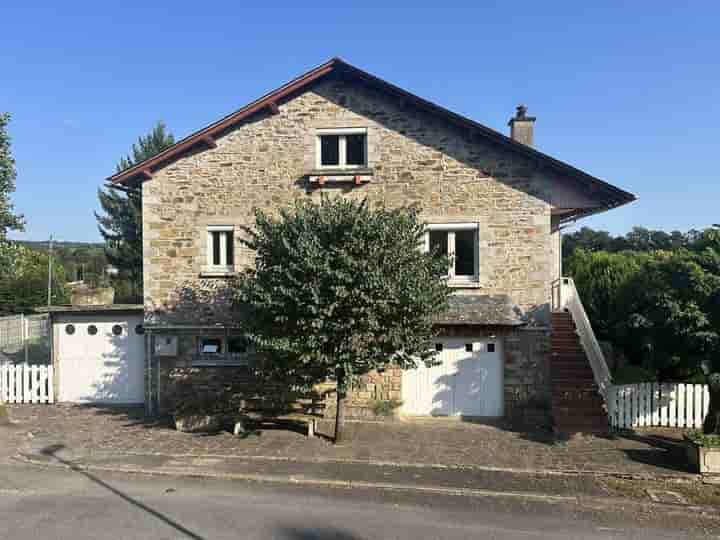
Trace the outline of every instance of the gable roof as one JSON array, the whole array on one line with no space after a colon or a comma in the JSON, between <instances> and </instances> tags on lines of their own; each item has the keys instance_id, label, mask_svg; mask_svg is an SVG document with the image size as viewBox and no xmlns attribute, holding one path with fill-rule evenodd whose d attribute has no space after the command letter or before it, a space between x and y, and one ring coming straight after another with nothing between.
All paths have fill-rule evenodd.
<instances>
[{"instance_id":1,"label":"gable roof","mask_svg":"<svg viewBox=\"0 0 720 540\"><path fill-rule=\"evenodd\" d=\"M599 209L584 209L574 212L572 218L619 206L633 201L637 198L632 194L513 139L497 131L426 100L360 69L336 57L316 67L225 117L188 136L156 155L106 179L114 185L126 185L151 178L154 171L198 145L215 146L214 138L252 115L265 110L276 113L279 100L303 90L316 81L333 73L344 75L349 78L353 77L396 97L417 108L439 116L446 121L500 146L529 158L537 164L562 175L577 183L583 190L590 193L590 197L598 202Z\"/></svg>"}]
</instances>

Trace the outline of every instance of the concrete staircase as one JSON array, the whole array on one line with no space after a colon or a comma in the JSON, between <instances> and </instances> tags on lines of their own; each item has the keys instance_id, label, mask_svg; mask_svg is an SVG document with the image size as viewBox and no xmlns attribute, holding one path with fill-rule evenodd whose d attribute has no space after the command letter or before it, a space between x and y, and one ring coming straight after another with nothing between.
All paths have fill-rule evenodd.
<instances>
[{"instance_id":1,"label":"concrete staircase","mask_svg":"<svg viewBox=\"0 0 720 540\"><path fill-rule=\"evenodd\" d=\"M571 435L578 433L607 433L610 429L603 399L599 392L593 371L582 345L571 313L564 311L552 312L551 348L552 352L551 369L552 393L552 409L556 434Z\"/></svg>"}]
</instances>

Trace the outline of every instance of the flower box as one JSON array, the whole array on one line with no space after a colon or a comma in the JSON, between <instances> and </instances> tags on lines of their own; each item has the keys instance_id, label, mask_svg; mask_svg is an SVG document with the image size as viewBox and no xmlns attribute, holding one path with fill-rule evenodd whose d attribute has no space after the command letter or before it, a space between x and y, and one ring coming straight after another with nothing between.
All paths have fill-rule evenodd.
<instances>
[{"instance_id":1,"label":"flower box","mask_svg":"<svg viewBox=\"0 0 720 540\"><path fill-rule=\"evenodd\" d=\"M720 446L699 444L692 438L685 436L688 460L693 469L700 474L720 474Z\"/></svg>"}]
</instances>

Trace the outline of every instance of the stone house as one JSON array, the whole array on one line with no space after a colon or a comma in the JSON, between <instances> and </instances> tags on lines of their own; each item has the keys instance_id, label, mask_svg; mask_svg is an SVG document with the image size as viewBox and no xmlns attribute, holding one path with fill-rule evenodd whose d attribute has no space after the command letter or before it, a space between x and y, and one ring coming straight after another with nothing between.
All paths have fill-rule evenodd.
<instances>
[{"instance_id":1,"label":"stone house","mask_svg":"<svg viewBox=\"0 0 720 540\"><path fill-rule=\"evenodd\" d=\"M561 277L560 230L564 224L633 201L634 196L533 148L534 118L521 106L509 121L509 137L423 99L336 58L317 67L220 120L196 132L156 156L108 179L117 189L142 190L144 250L144 302L148 403L163 410L171 408L178 379L208 388L242 379L253 354L232 314L229 281L239 270L252 264L254 255L242 245L240 226L253 225L255 208L280 209L298 199L317 198L323 193L380 201L391 207L418 205L428 228L426 246L436 246L454 256L448 279L454 290L450 311L438 324L443 334L436 346L443 364L404 372L389 366L383 373L372 373L352 394L352 415L367 416L373 402L400 399L402 414L494 417L540 415L549 412L552 404L551 335L552 284Z\"/></svg>"}]
</instances>

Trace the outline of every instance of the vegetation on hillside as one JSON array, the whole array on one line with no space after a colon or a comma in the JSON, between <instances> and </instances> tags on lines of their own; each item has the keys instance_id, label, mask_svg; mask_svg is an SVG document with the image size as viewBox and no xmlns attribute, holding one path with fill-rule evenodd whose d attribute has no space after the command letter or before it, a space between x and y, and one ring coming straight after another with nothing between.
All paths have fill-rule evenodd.
<instances>
[{"instance_id":1,"label":"vegetation on hillside","mask_svg":"<svg viewBox=\"0 0 720 540\"><path fill-rule=\"evenodd\" d=\"M48 254L27 247L16 242L0 240L0 316L5 315L24 313L32 313L34 308L47 304L48 278ZM65 269L61 264L55 263L53 267L52 294L52 304L68 303L68 299L65 286L67 280Z\"/></svg>"}]
</instances>

